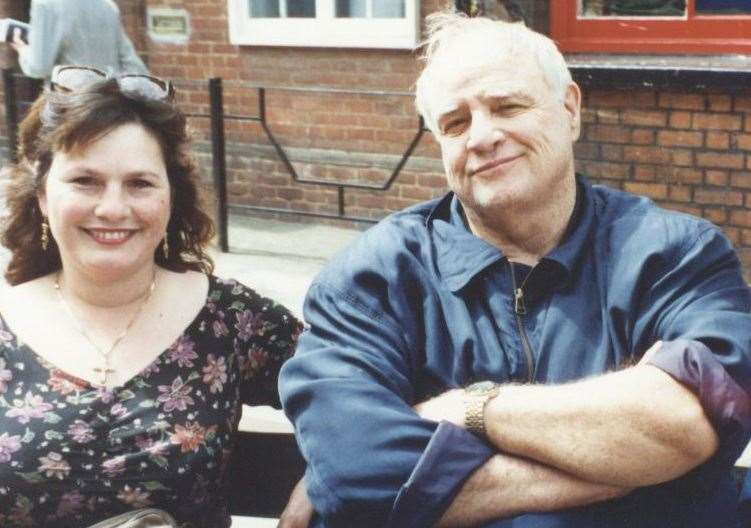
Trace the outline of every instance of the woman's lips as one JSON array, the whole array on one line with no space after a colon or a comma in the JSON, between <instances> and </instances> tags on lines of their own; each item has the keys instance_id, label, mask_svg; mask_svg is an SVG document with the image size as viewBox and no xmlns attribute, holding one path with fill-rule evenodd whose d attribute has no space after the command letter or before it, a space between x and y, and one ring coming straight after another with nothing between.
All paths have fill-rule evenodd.
<instances>
[{"instance_id":1,"label":"woman's lips","mask_svg":"<svg viewBox=\"0 0 751 528\"><path fill-rule=\"evenodd\" d=\"M487 162L475 169L470 171L470 176L474 176L474 175L489 171L518 159L522 155L514 155L496 159L488 162Z\"/></svg>"},{"instance_id":2,"label":"woman's lips","mask_svg":"<svg viewBox=\"0 0 751 528\"><path fill-rule=\"evenodd\" d=\"M102 229L83 229L88 234L98 243L106 245L119 245L130 239L135 232L134 230L124 230Z\"/></svg>"}]
</instances>

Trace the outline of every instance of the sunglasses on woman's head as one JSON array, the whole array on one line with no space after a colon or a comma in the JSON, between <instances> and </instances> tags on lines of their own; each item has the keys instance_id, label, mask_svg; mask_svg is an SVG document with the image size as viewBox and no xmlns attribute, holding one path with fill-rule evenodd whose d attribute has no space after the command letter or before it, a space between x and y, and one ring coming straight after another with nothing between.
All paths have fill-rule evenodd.
<instances>
[{"instance_id":1,"label":"sunglasses on woman's head","mask_svg":"<svg viewBox=\"0 0 751 528\"><path fill-rule=\"evenodd\" d=\"M121 91L124 95L138 99L162 101L171 101L174 95L174 86L169 82L153 76L138 74L126 74L114 77ZM50 86L53 91L69 93L83 90L95 82L110 78L108 74L96 68L84 66L58 65L53 70L50 81Z\"/></svg>"}]
</instances>

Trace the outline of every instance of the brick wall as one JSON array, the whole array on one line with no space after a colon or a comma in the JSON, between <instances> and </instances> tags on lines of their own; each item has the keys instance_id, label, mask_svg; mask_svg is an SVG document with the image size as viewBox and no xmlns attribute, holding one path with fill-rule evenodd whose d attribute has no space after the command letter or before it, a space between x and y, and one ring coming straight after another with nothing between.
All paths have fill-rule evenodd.
<instances>
[{"instance_id":1,"label":"brick wall","mask_svg":"<svg viewBox=\"0 0 751 528\"><path fill-rule=\"evenodd\" d=\"M227 115L257 115L258 97L253 85L271 86L266 96L269 125L302 177L375 183L384 182L415 133L418 121L409 94L419 69L414 53L407 51L231 46L228 42L226 0L118 0L128 32L156 75L177 80L180 102L189 112L208 113L206 78L223 77ZM751 95L676 88L670 91L640 90L585 90L582 138L575 148L579 169L595 181L652 197L665 206L706 217L722 227L738 249L751 278ZM231 202L317 212L336 211L338 197L331 188L293 183L256 122L227 121L229 192ZM345 203L348 214L374 218L445 192L437 145L428 133L392 189L382 194L368 191L347 192ZM191 15L192 34L187 45L157 43L146 37L145 14L147 7L185 8ZM206 167L210 167L207 142L208 119L192 118L197 150ZM381 95L289 91L278 87L389 91L401 94ZM422 0L423 16L445 4L445 0ZM18 0L0 0L0 14L9 13ZM535 24L543 27L545 8L535 11ZM210 181L208 168L204 174L207 187Z\"/></svg>"}]
</instances>

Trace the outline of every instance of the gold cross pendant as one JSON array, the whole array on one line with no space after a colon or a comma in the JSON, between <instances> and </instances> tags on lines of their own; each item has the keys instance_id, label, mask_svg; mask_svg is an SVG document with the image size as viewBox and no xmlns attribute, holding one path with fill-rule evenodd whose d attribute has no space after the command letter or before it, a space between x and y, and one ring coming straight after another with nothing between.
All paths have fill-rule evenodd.
<instances>
[{"instance_id":1,"label":"gold cross pendant","mask_svg":"<svg viewBox=\"0 0 751 528\"><path fill-rule=\"evenodd\" d=\"M101 375L101 386L106 387L109 374L116 372L114 369L107 367L101 368L93 368L93 371Z\"/></svg>"}]
</instances>

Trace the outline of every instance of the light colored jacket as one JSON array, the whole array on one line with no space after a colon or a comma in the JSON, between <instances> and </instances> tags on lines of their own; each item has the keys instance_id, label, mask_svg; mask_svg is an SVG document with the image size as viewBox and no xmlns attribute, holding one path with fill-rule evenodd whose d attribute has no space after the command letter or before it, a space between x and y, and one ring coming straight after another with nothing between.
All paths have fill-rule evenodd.
<instances>
[{"instance_id":1,"label":"light colored jacket","mask_svg":"<svg viewBox=\"0 0 751 528\"><path fill-rule=\"evenodd\" d=\"M148 73L146 66L137 54L121 23L119 9L112 0L31 0L29 46L24 49L19 57L19 63L24 74L31 77L48 79L56 64L71 64L93 66L113 74L126 73Z\"/></svg>"}]
</instances>

